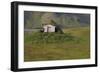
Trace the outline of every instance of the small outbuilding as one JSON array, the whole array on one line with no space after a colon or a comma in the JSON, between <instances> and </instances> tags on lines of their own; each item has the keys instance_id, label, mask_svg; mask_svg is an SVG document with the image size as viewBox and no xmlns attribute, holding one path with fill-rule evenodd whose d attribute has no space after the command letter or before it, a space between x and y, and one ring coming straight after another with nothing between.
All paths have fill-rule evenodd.
<instances>
[{"instance_id":1,"label":"small outbuilding","mask_svg":"<svg viewBox=\"0 0 100 73\"><path fill-rule=\"evenodd\" d=\"M55 32L55 28L57 28L53 25L47 24L49 25L44 25L43 28L43 32Z\"/></svg>"}]
</instances>

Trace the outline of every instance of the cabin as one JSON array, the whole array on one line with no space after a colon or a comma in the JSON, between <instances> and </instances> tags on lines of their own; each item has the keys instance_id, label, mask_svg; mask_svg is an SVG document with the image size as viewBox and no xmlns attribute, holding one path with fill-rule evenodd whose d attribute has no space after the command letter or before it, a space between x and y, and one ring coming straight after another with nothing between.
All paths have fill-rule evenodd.
<instances>
[{"instance_id":1,"label":"cabin","mask_svg":"<svg viewBox=\"0 0 100 73\"><path fill-rule=\"evenodd\" d=\"M56 32L63 33L63 32L60 25L59 25L53 20L48 21L50 22L44 22L42 25L42 27L43 29L39 31L43 32Z\"/></svg>"},{"instance_id":2,"label":"cabin","mask_svg":"<svg viewBox=\"0 0 100 73\"><path fill-rule=\"evenodd\" d=\"M57 28L53 25L47 24L49 25L44 25L43 28L43 32L55 32L55 28Z\"/></svg>"}]
</instances>

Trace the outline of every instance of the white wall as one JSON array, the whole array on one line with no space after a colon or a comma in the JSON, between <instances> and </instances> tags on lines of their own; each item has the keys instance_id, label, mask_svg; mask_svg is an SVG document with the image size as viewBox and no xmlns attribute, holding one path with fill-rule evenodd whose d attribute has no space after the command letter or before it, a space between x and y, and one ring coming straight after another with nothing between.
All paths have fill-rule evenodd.
<instances>
[{"instance_id":1,"label":"white wall","mask_svg":"<svg viewBox=\"0 0 100 73\"><path fill-rule=\"evenodd\" d=\"M10 23L11 16L10 13L10 2L13 1L15 0L13 0L0 0L0 73L11 73L10 69L9 71L10 67L10 28L11 30ZM92 5L96 6L96 4L99 8L97 9L100 9L100 5L98 4L100 4L100 0L20 0L23 1L41 2L50 3L58 3L67 4L71 4L86 5ZM100 68L100 66L98 67L85 68L81 68L67 69L53 70L37 71L33 72L36 73L56 73L54 72L58 73L62 73L60 72L67 73L89 73L93 72L94 73L98 73L100 72L99 68ZM98 48L99 56L100 56L100 48ZM99 12L97 13L100 13L100 10L98 10ZM100 44L100 39L98 39L99 41ZM100 14L97 15L100 16ZM97 18L100 19L100 17ZM100 23L99 21L98 25ZM99 28L100 26L100 25L98 26ZM29 72L32 73L32 71ZM100 32L100 27L99 30ZM99 36L100 38L100 33ZM99 59L99 60L100 61L100 58ZM19 0L16 0L17 1Z\"/></svg>"}]
</instances>

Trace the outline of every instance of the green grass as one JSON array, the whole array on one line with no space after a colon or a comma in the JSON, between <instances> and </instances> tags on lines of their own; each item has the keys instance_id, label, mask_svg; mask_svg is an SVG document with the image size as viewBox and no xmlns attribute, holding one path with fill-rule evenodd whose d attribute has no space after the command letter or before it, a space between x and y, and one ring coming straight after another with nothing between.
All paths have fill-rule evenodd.
<instances>
[{"instance_id":1,"label":"green grass","mask_svg":"<svg viewBox=\"0 0 100 73\"><path fill-rule=\"evenodd\" d=\"M24 39L24 61L37 61L52 60L63 60L78 59L85 59L90 58L90 42L89 38L90 40L89 36L90 38L89 31L90 33L89 27L82 27L78 28L73 28L63 29L64 33L65 34L55 33L45 33L33 32L29 33L25 32L24 35L25 36Z\"/></svg>"}]
</instances>

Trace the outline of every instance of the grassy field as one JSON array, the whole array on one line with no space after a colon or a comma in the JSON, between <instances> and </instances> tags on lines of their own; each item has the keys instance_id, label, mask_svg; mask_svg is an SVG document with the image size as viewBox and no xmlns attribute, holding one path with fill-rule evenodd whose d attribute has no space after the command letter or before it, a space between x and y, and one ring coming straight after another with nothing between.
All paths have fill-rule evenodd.
<instances>
[{"instance_id":1,"label":"grassy field","mask_svg":"<svg viewBox=\"0 0 100 73\"><path fill-rule=\"evenodd\" d=\"M38 61L53 60L64 60L79 59L85 59L90 58L90 37L89 39L90 35L89 33L90 31L89 27L80 27L78 28L73 28L63 29L64 33L65 34L55 33L47 33L33 32L29 32L31 33L25 32L24 34L25 38L24 36L24 61Z\"/></svg>"}]
</instances>

